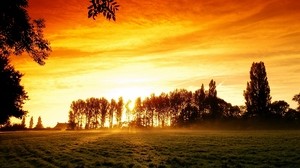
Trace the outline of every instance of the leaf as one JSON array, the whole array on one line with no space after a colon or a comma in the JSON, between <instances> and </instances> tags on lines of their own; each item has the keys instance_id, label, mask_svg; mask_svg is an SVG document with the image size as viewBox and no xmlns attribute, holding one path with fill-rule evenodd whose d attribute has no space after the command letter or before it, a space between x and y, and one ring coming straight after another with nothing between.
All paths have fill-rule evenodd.
<instances>
[{"instance_id":1,"label":"leaf","mask_svg":"<svg viewBox=\"0 0 300 168\"><path fill-rule=\"evenodd\" d=\"M93 5L91 5L87 8L90 9L94 8L93 7Z\"/></svg>"},{"instance_id":2,"label":"leaf","mask_svg":"<svg viewBox=\"0 0 300 168\"><path fill-rule=\"evenodd\" d=\"M97 11L100 12L102 8L102 6L100 4L97 8Z\"/></svg>"},{"instance_id":3,"label":"leaf","mask_svg":"<svg viewBox=\"0 0 300 168\"><path fill-rule=\"evenodd\" d=\"M89 18L93 15L93 11L91 10L89 10L88 13L88 18Z\"/></svg>"}]
</instances>

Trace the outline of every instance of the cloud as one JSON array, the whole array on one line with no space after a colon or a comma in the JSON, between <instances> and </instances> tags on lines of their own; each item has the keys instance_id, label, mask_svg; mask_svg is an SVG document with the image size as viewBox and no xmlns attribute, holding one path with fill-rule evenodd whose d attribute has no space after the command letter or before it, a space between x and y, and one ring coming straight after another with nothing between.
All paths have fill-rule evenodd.
<instances>
[{"instance_id":1,"label":"cloud","mask_svg":"<svg viewBox=\"0 0 300 168\"><path fill-rule=\"evenodd\" d=\"M45 17L46 23L45 36L50 40L53 51L45 66L39 66L28 57L14 57L13 62L18 70L25 74L22 82L30 95L31 99L26 106L32 114L49 116L56 110L55 114L63 119L67 118L67 112L71 101L80 98L107 96L114 97L120 93L143 92L154 92L158 94L163 91L167 92L177 88L197 89L203 83L207 86L210 79L214 79L218 83L218 96L233 104L243 104L243 91L249 78L249 70L253 61L265 61L272 94L274 100L283 99L291 103L291 97L297 92L299 83L300 33L299 13L300 5L297 0L282 1L278 0L265 1L261 0L221 0L215 1L183 0L147 1L125 0L117 0L121 6L116 22L110 22L99 16L96 21L87 18L87 11L88 1L64 0L43 1L37 0L29 0L31 18Z\"/></svg>"}]
</instances>

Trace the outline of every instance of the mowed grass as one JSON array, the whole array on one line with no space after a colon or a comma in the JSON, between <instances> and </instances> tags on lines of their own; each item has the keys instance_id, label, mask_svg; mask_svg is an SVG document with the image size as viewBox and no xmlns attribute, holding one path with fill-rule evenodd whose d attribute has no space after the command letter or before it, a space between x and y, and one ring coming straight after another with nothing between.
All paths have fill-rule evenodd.
<instances>
[{"instance_id":1,"label":"mowed grass","mask_svg":"<svg viewBox=\"0 0 300 168\"><path fill-rule=\"evenodd\" d=\"M0 167L107 167L300 167L300 131L209 131L173 130L140 131L128 130L120 131L44 131L8 132L0 133Z\"/></svg>"}]
</instances>

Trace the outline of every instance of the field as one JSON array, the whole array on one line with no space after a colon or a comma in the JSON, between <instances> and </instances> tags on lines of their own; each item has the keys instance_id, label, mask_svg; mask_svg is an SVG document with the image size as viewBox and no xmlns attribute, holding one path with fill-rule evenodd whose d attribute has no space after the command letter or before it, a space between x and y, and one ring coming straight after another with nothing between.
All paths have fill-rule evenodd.
<instances>
[{"instance_id":1,"label":"field","mask_svg":"<svg viewBox=\"0 0 300 168\"><path fill-rule=\"evenodd\" d=\"M77 167L81 168L86 167L300 167L300 131L211 131L169 130L143 131L124 130L120 131L38 131L16 132L4 132L0 133L0 167Z\"/></svg>"}]
</instances>

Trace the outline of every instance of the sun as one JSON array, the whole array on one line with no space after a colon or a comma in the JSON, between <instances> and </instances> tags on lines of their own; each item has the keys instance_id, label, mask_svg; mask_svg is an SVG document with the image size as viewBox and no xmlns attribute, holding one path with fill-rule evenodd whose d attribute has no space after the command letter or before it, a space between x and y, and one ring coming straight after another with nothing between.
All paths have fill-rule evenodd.
<instances>
[{"instance_id":1,"label":"sun","mask_svg":"<svg viewBox=\"0 0 300 168\"><path fill-rule=\"evenodd\" d=\"M134 85L135 86L130 86L119 88L112 89L110 93L109 92L109 97L113 98L118 101L118 98L122 96L124 105L124 107L121 121L127 124L134 119L132 113L134 108L135 102L135 100L139 97L143 98L142 99L148 96L153 92L150 91L152 91L150 87ZM125 107L128 102L128 109ZM129 113L126 111L129 110Z\"/></svg>"}]
</instances>

